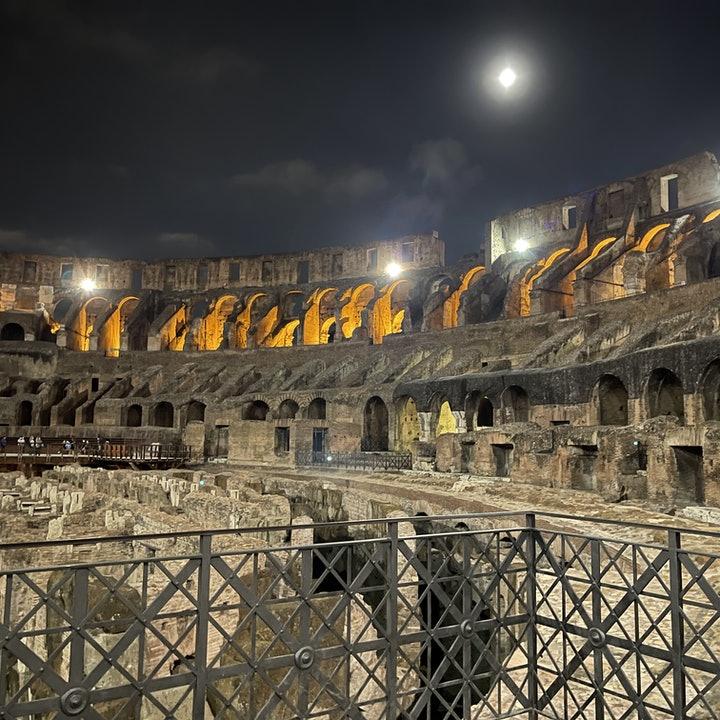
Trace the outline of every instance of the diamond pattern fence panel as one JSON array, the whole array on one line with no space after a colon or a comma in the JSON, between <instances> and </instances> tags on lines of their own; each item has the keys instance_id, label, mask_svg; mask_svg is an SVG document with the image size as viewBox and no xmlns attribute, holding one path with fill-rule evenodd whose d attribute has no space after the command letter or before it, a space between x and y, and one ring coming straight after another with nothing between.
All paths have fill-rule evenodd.
<instances>
[{"instance_id":1,"label":"diamond pattern fence panel","mask_svg":"<svg viewBox=\"0 0 720 720\"><path fill-rule=\"evenodd\" d=\"M496 513L461 517L402 518L305 526L1 545L0 708L3 718L157 718L421 720L488 720L496 718L669 718L720 719L718 557L711 551L720 539L713 535L615 525L583 535L581 519L548 515ZM29 567L28 558L54 559L43 566ZM653 534L666 542L637 540Z\"/></svg>"}]
</instances>

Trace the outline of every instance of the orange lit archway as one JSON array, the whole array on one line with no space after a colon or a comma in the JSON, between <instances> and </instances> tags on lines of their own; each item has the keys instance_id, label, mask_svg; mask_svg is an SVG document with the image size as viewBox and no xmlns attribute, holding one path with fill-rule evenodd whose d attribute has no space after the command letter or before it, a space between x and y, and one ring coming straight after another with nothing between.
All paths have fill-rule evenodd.
<instances>
[{"instance_id":1,"label":"orange lit archway","mask_svg":"<svg viewBox=\"0 0 720 720\"><path fill-rule=\"evenodd\" d=\"M401 298L400 302L404 304L407 298L411 285L409 281L404 279L394 281L383 288L373 307L373 318L372 327L374 344L381 344L385 335L401 333L405 312L404 308L397 309L397 300L396 291Z\"/></svg>"},{"instance_id":2,"label":"orange lit archway","mask_svg":"<svg viewBox=\"0 0 720 720\"><path fill-rule=\"evenodd\" d=\"M561 248L547 257L540 260L529 268L525 273L520 283L519 316L529 316L531 308L531 300L530 296L534 283L546 272L547 272L558 259L570 251L570 248Z\"/></svg>"},{"instance_id":3,"label":"orange lit archway","mask_svg":"<svg viewBox=\"0 0 720 720\"><path fill-rule=\"evenodd\" d=\"M109 300L101 296L95 296L85 301L82 305L77 315L68 331L68 348L79 351L88 351L90 348L90 339L98 317L109 308Z\"/></svg>"},{"instance_id":4,"label":"orange lit archway","mask_svg":"<svg viewBox=\"0 0 720 720\"><path fill-rule=\"evenodd\" d=\"M107 317L99 331L98 340L98 350L103 350L108 357L118 357L121 349L122 335L124 331L127 320L139 303L139 298L135 296L129 296L122 298L113 311Z\"/></svg>"},{"instance_id":5,"label":"orange lit archway","mask_svg":"<svg viewBox=\"0 0 720 720\"><path fill-rule=\"evenodd\" d=\"M711 222L717 218L720 217L720 208L717 208L709 213L703 220L703 224Z\"/></svg>"},{"instance_id":6,"label":"orange lit archway","mask_svg":"<svg viewBox=\"0 0 720 720\"><path fill-rule=\"evenodd\" d=\"M233 309L238 300L237 296L231 294L227 294L217 298L214 302L211 310L203 319L198 339L198 349L203 350L216 350L221 346L224 336L224 330L225 324Z\"/></svg>"},{"instance_id":7,"label":"orange lit archway","mask_svg":"<svg viewBox=\"0 0 720 720\"><path fill-rule=\"evenodd\" d=\"M470 285L481 277L485 270L485 266L477 266L468 270L463 276L459 286L445 301L443 305L443 328L453 328L458 326L458 315L462 297L468 289Z\"/></svg>"},{"instance_id":8,"label":"orange lit archway","mask_svg":"<svg viewBox=\"0 0 720 720\"><path fill-rule=\"evenodd\" d=\"M258 292L253 294L246 300L245 305L242 310L238 315L235 324L234 332L235 336L234 341L234 346L238 349L246 349L248 346L248 336L249 330L252 320L252 311L254 303L261 297L267 297L266 293Z\"/></svg>"},{"instance_id":9,"label":"orange lit archway","mask_svg":"<svg viewBox=\"0 0 720 720\"><path fill-rule=\"evenodd\" d=\"M341 309L340 314L341 328L343 336L347 339L351 338L354 331L362 325L362 313L375 294L375 287L370 283L364 283L353 289L348 289L343 295L341 299L345 301Z\"/></svg>"},{"instance_id":10,"label":"orange lit archway","mask_svg":"<svg viewBox=\"0 0 720 720\"><path fill-rule=\"evenodd\" d=\"M319 288L314 291L308 300L308 307L304 315L303 330L303 343L306 345L327 344L328 329L335 320L334 315L330 314L332 309L330 305L338 288L330 288Z\"/></svg>"},{"instance_id":11,"label":"orange lit archway","mask_svg":"<svg viewBox=\"0 0 720 720\"><path fill-rule=\"evenodd\" d=\"M640 242L631 250L639 252L646 252L651 243L660 232L670 227L670 223L662 223L652 228L645 233Z\"/></svg>"}]
</instances>

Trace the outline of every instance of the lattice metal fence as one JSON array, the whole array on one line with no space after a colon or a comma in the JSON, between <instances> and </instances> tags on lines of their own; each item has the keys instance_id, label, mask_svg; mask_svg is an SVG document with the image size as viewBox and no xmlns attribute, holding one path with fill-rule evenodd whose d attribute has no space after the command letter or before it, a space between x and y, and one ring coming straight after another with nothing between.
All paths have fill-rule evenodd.
<instances>
[{"instance_id":1,"label":"lattice metal fence","mask_svg":"<svg viewBox=\"0 0 720 720\"><path fill-rule=\"evenodd\" d=\"M323 525L321 536L340 538L333 542L314 543L312 527L275 528L2 546L0 650L0 710L5 718L192 718L409 720L509 718L720 718L720 603L718 579L720 536L636 526L608 525L603 537L578 532L579 518L499 513L463 517L415 518ZM45 567L23 568L29 557L48 559ZM92 563L75 561L85 548L93 553Z\"/></svg>"},{"instance_id":2,"label":"lattice metal fence","mask_svg":"<svg viewBox=\"0 0 720 720\"><path fill-rule=\"evenodd\" d=\"M316 466L345 469L380 471L412 470L412 454L395 452L360 452L354 453L320 452L309 450L296 450L296 463L301 466Z\"/></svg>"}]
</instances>

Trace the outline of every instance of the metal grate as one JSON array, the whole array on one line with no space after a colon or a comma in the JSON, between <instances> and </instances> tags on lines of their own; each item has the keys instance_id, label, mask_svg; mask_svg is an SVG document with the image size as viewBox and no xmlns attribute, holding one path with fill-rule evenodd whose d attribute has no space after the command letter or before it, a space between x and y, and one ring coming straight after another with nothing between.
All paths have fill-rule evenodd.
<instances>
[{"instance_id":1,"label":"metal grate","mask_svg":"<svg viewBox=\"0 0 720 720\"><path fill-rule=\"evenodd\" d=\"M312 718L369 720L530 718L597 719L720 718L718 554L720 535L592 521L594 535L576 531L582 519L546 514L495 513L462 517L414 518L242 530L4 545L0 637L0 708L6 718L83 716L92 719L158 717L271 719ZM85 547L93 552L93 562L60 563L25 569L15 566L25 558L80 553ZM294 546L279 542L289 530L296 534ZM108 559L128 551L130 542L136 558ZM330 542L312 542L313 531ZM598 538L601 525L612 535Z\"/></svg>"},{"instance_id":2,"label":"metal grate","mask_svg":"<svg viewBox=\"0 0 720 720\"><path fill-rule=\"evenodd\" d=\"M359 470L382 471L412 470L412 453L380 452L340 453L325 451L321 452L309 450L296 450L296 463L300 466L324 466L330 468L352 469Z\"/></svg>"}]
</instances>

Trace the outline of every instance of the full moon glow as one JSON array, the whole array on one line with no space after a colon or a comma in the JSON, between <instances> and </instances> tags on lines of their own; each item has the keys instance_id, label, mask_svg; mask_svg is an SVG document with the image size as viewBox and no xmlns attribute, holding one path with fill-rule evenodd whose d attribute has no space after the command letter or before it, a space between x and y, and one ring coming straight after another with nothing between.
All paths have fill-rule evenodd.
<instances>
[{"instance_id":1,"label":"full moon glow","mask_svg":"<svg viewBox=\"0 0 720 720\"><path fill-rule=\"evenodd\" d=\"M515 71L511 67L506 67L499 73L498 80L502 86L506 88L510 88L515 82L517 78Z\"/></svg>"}]
</instances>

